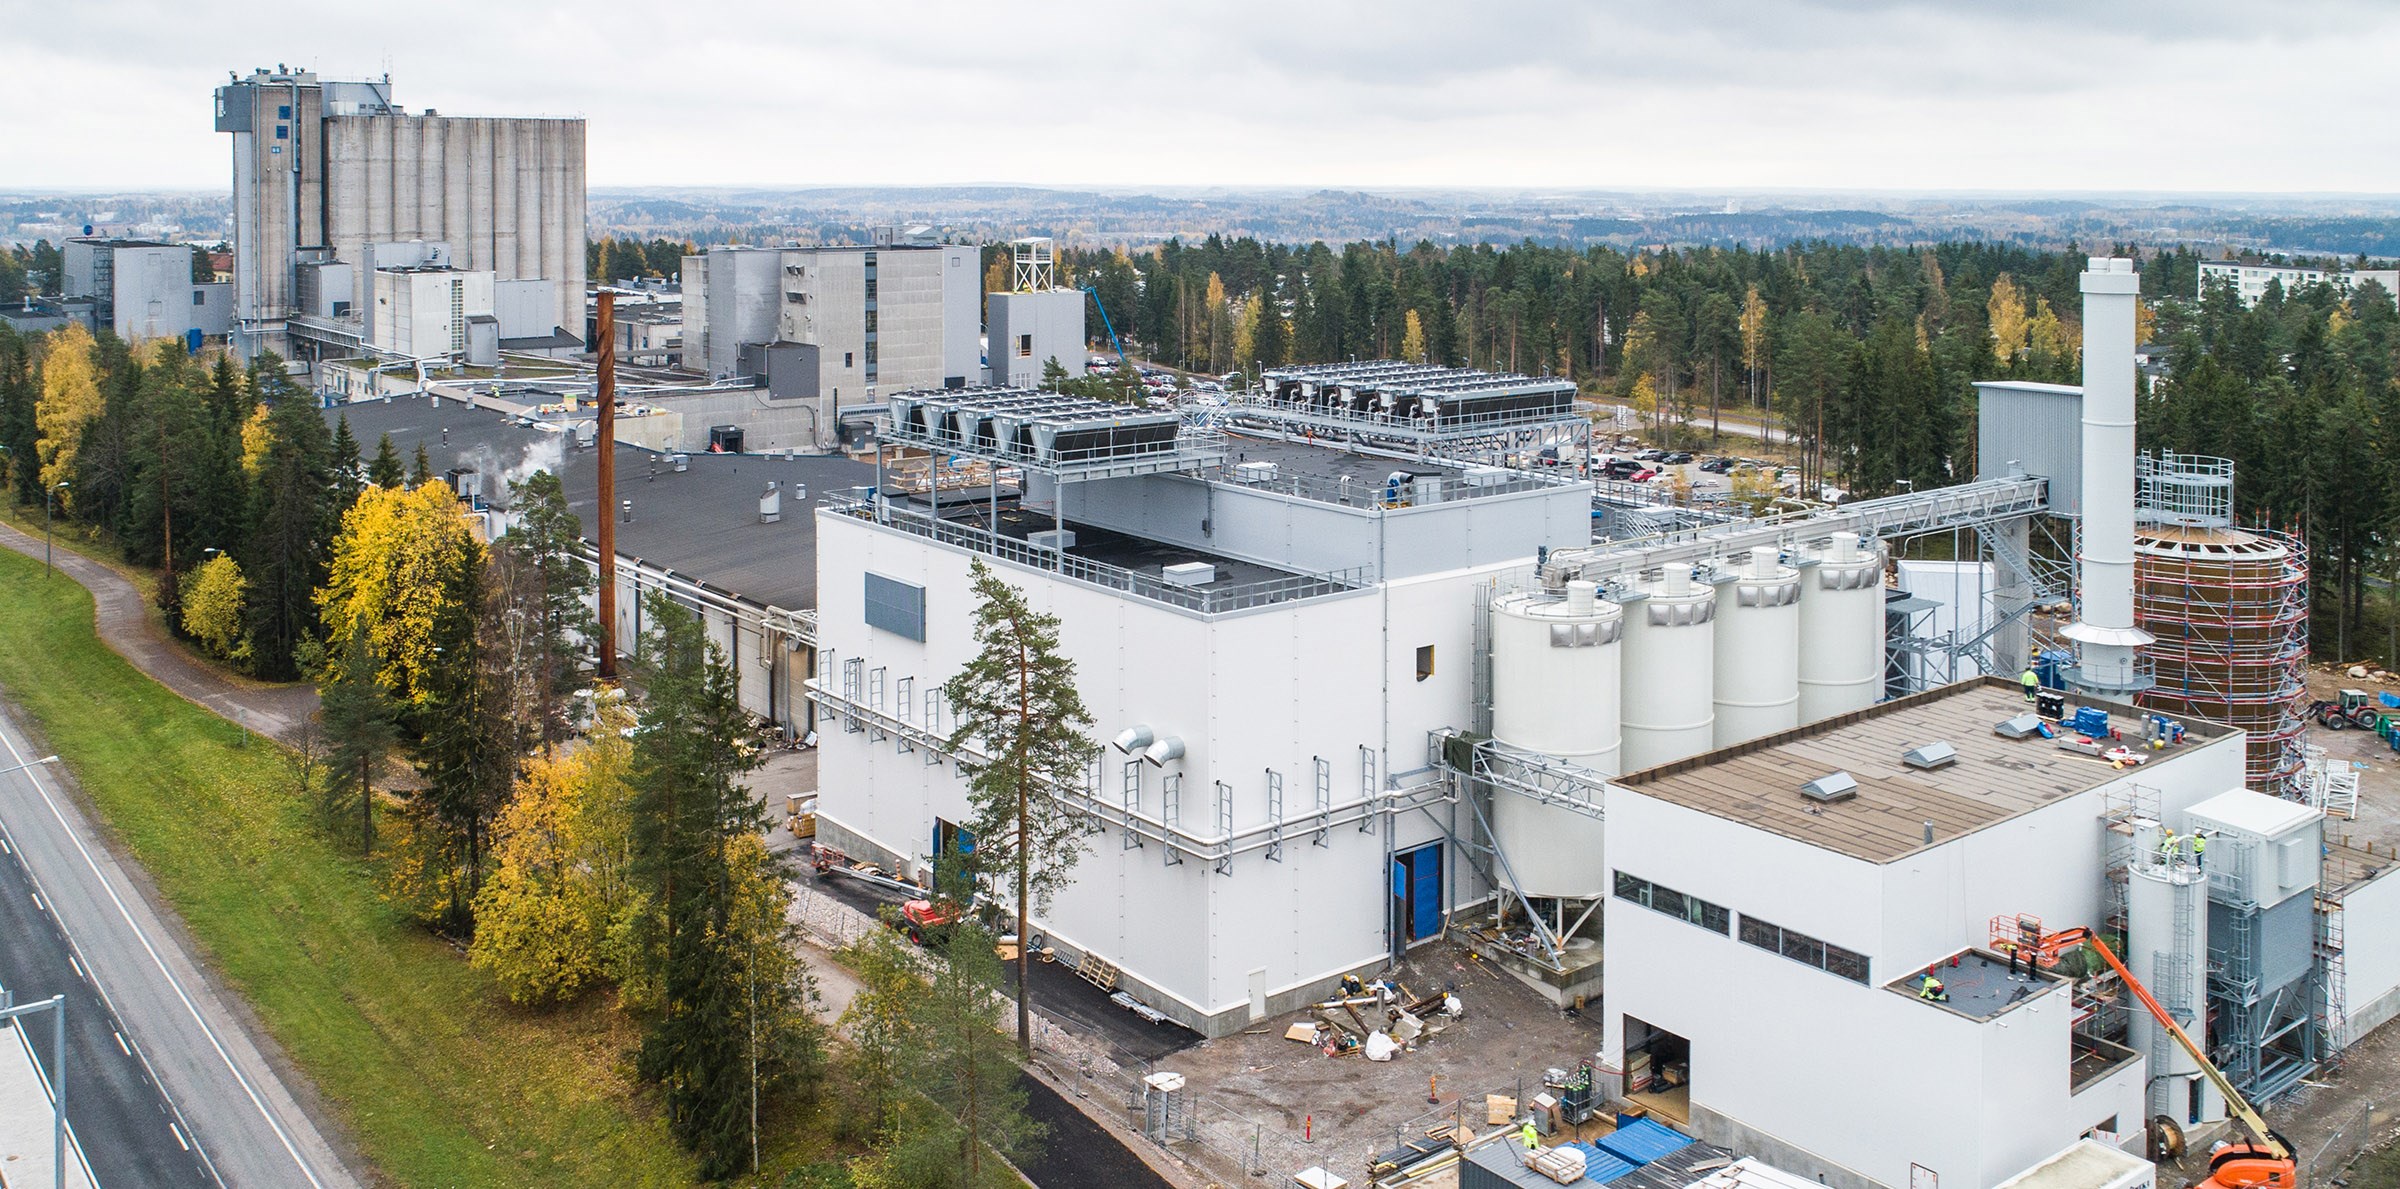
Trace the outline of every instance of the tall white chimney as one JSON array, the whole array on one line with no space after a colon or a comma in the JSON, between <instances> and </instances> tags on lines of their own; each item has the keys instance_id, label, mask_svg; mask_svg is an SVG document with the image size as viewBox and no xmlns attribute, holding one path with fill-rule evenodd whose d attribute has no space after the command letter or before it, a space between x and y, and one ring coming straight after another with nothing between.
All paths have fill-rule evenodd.
<instances>
[{"instance_id":1,"label":"tall white chimney","mask_svg":"<svg viewBox=\"0 0 2400 1189\"><path fill-rule=\"evenodd\" d=\"M2081 616L2061 633L2079 645L2080 656L2072 679L2075 686L2093 693L2127 695L2149 687L2150 681L2137 653L2154 639L2134 625L2135 393L2136 306L2139 284L2131 259L2093 257L2080 281L2084 297L2082 416L2082 538L2078 564Z\"/></svg>"}]
</instances>

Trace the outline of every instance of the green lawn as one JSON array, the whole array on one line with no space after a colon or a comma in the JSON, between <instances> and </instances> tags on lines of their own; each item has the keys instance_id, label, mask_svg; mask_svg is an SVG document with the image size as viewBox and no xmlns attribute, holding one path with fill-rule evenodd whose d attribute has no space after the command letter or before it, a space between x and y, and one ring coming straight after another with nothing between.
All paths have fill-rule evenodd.
<instances>
[{"instance_id":1,"label":"green lawn","mask_svg":"<svg viewBox=\"0 0 2400 1189\"><path fill-rule=\"evenodd\" d=\"M330 854L292 794L283 752L239 733L141 675L94 638L89 595L63 576L45 582L40 562L0 550L0 683L63 759L120 844L145 868L212 960L321 1091L384 1181L408 1186L679 1185L691 1183L690 1165L634 1092L621 1060L631 1035L603 1001L545 1016L512 1009L453 950L409 925L379 898L369 865Z\"/></svg>"}]
</instances>

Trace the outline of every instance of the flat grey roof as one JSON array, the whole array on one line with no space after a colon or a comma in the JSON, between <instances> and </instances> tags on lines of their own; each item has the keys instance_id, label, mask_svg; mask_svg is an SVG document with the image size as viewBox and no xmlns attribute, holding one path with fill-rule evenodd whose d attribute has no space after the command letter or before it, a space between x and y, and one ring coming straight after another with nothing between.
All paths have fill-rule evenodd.
<instances>
[{"instance_id":1,"label":"flat grey roof","mask_svg":"<svg viewBox=\"0 0 2400 1189\"><path fill-rule=\"evenodd\" d=\"M1977 1020L1990 1019L2069 980L2055 974L2039 971L2030 962L2013 969L2007 961L1972 948L1934 965L1932 971L1947 999L1927 1001L1929 1006L1942 1007ZM1919 968L1887 984L1888 990L1922 1000L1923 978L1928 971Z\"/></svg>"},{"instance_id":2,"label":"flat grey roof","mask_svg":"<svg viewBox=\"0 0 2400 1189\"><path fill-rule=\"evenodd\" d=\"M622 443L616 447L617 495L634 502L634 521L617 525L617 551L752 601L792 610L812 609L815 602L815 499L823 492L873 484L874 467L839 457L689 454L689 470L676 474L662 456ZM520 426L500 413L444 399L437 410L422 396L336 406L323 412L329 425L346 415L364 456L372 459L380 436L388 432L405 464L423 441L436 474L464 465L492 477L524 464L533 451L560 450L567 494L588 541L595 538L597 456L592 450L576 450L565 434ZM782 519L776 524L759 524L756 501L768 480L782 480L785 492ZM506 485L494 478L485 484L490 501L506 506ZM793 499L793 484L806 484L809 500Z\"/></svg>"},{"instance_id":3,"label":"flat grey roof","mask_svg":"<svg viewBox=\"0 0 2400 1189\"><path fill-rule=\"evenodd\" d=\"M2015 683L1988 677L1965 681L1611 780L1617 786L1869 862L1886 863L1925 848L1925 823L1932 822L1935 846L2109 782L2123 774L2106 760L2061 749L2053 739L2008 739L1994 733L1995 723L2030 711ZM1856 797L1821 805L1801 795L1801 784L1836 771L1847 771L1857 782ZM1927 772L1902 763L1904 750L1938 741L1952 744L1959 756L1954 764ZM2184 719L2190 742L2152 755L2157 763L2229 734L2228 728ZM2138 724L2138 711L2121 705L2071 698L2068 706L2101 705L2117 724Z\"/></svg>"}]
</instances>

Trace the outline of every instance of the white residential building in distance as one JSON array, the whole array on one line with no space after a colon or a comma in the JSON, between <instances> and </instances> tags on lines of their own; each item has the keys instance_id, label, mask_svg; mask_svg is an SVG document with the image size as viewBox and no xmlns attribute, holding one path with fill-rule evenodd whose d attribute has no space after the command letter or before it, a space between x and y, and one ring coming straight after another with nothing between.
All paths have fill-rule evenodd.
<instances>
[{"instance_id":1,"label":"white residential building in distance","mask_svg":"<svg viewBox=\"0 0 2400 1189\"><path fill-rule=\"evenodd\" d=\"M685 258L683 268L683 366L717 380L755 376L768 391L769 400L806 402L819 411L818 447L832 448L840 408L878 402L893 392L965 386L982 382L979 352L979 249L972 245L940 243L923 234L902 237L886 230L869 245L766 247L722 246Z\"/></svg>"},{"instance_id":2,"label":"white residential building in distance","mask_svg":"<svg viewBox=\"0 0 2400 1189\"><path fill-rule=\"evenodd\" d=\"M2293 266L2247 261L2204 261L2199 266L2199 296L2214 284L2231 283L2244 306L2253 304L2263 296L2270 282L2279 282L2285 294L2315 284L2329 284L2346 293L2365 282L2372 281L2381 286L2387 298L2400 301L2400 269L2347 269L2340 267Z\"/></svg>"}]
</instances>

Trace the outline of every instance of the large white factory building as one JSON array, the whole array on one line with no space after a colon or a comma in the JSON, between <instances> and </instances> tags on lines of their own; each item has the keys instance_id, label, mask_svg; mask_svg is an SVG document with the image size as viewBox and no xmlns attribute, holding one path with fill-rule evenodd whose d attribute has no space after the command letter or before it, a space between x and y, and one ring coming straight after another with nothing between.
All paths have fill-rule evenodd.
<instances>
[{"instance_id":1,"label":"large white factory building","mask_svg":"<svg viewBox=\"0 0 2400 1189\"><path fill-rule=\"evenodd\" d=\"M2031 955L2050 934L2085 926L2107 934L2247 1093L2288 1088L2344 1033L2328 1002L2386 1014L2400 970L2344 975L2322 957L2316 809L2244 790L2243 733L2195 721L2150 750L2143 632L2134 625L2133 280L2129 262L2096 260L2086 278L2087 384L2044 396L2069 421L2014 435L2076 439L2076 590L2049 589L2029 555L2027 521L2057 514L2044 474L1997 459L1976 482L1783 519L1668 522L1595 544L1590 485L1552 473L1479 465L1580 425L1567 383L1387 363L1289 370L1209 424L1010 389L896 397L882 442L1023 477L967 487L920 466L819 506L820 840L917 876L967 809L938 686L971 658L969 565L982 560L1053 615L1106 749L1082 786L1054 790L1093 821L1090 850L1040 926L1063 954L1101 956L1150 1007L1216 1036L1319 997L1341 977L1443 935L1605 1021L1597 1063L1610 1090L1826 1184L1994 1186L2087 1135L2135 1147L2152 1116L2205 1127L2225 1108L2109 981ZM1890 679L1910 610L1886 585L1885 542L1932 533L1973 533L1999 561L1996 620L1970 642L1990 676L1926 690ZM2122 737L2069 751L2023 722L2026 607L2074 595L2066 711L2102 714ZM2351 937L2400 929L2380 897L2352 897Z\"/></svg>"}]
</instances>

